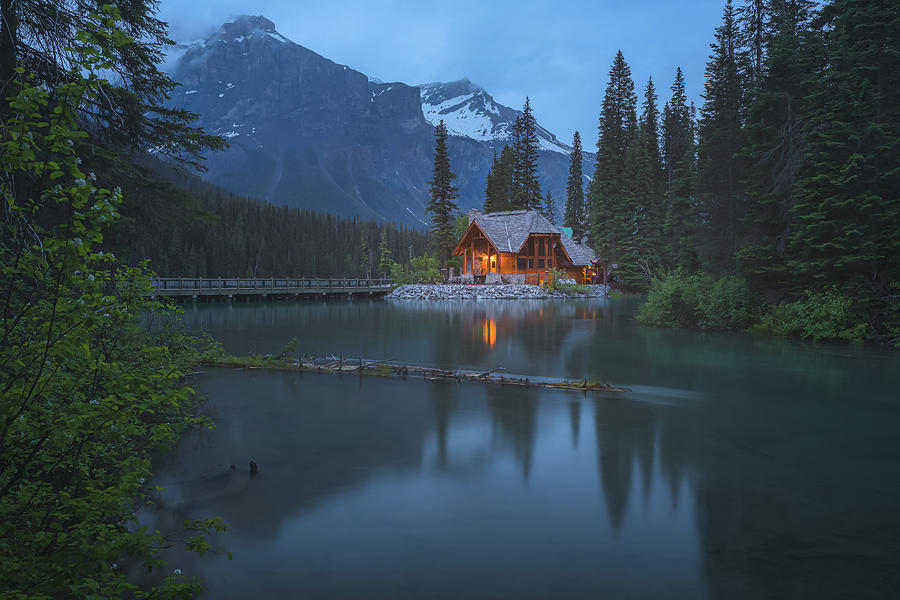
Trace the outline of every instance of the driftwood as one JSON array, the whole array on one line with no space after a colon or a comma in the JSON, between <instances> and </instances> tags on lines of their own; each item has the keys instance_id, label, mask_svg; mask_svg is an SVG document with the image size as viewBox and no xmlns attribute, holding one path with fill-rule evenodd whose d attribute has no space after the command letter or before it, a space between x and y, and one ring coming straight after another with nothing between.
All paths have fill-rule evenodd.
<instances>
[{"instance_id":1,"label":"driftwood","mask_svg":"<svg viewBox=\"0 0 900 600\"><path fill-rule=\"evenodd\" d=\"M358 368L360 375L363 370L375 367L389 362L396 359L388 359L376 361L365 363L364 359L360 358L360 364Z\"/></svg>"},{"instance_id":2,"label":"driftwood","mask_svg":"<svg viewBox=\"0 0 900 600\"><path fill-rule=\"evenodd\" d=\"M507 375L494 375L498 371L505 370L502 366L483 372L458 369L454 371L430 367L395 363L394 359L372 360L360 358L358 365L345 365L342 354L338 359L306 357L294 362L269 360L230 358L200 362L204 366L280 370L298 370L319 373L356 373L360 375L381 376L396 376L406 380L410 374L421 375L424 379L436 381L454 381L459 384L464 381L490 384L548 388L566 390L610 392L625 392L631 390L604 383L585 380L570 381L566 379L550 378L533 379L528 377L515 377Z\"/></svg>"},{"instance_id":3,"label":"driftwood","mask_svg":"<svg viewBox=\"0 0 900 600\"><path fill-rule=\"evenodd\" d=\"M478 374L478 378L485 378L491 375L496 371L505 370L503 367L498 367L491 370ZM501 380L502 382L503 378L501 375Z\"/></svg>"}]
</instances>

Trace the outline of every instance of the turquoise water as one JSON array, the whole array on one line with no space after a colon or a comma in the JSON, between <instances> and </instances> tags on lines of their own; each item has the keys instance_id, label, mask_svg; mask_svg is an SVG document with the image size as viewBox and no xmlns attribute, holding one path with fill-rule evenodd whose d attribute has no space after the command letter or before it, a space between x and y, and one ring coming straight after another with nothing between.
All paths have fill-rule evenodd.
<instances>
[{"instance_id":1,"label":"turquoise water","mask_svg":"<svg viewBox=\"0 0 900 600\"><path fill-rule=\"evenodd\" d=\"M140 516L149 525L173 532L185 518L219 515L232 525L228 533L214 539L234 557L170 555L170 568L205 578L213 598L597 598L885 598L900 596L900 360L881 349L812 345L786 340L644 328L633 321L634 300L394 302L384 300L200 305L185 309L188 326L214 335L230 353L276 353L293 337L299 353L387 359L452 368L505 368L509 373L607 381L633 389L626 394L598 394L424 381L240 370L213 370L192 382L207 395L216 430L190 435L158 464L156 482L168 491ZM247 466L252 458L261 468L251 480Z\"/></svg>"}]
</instances>

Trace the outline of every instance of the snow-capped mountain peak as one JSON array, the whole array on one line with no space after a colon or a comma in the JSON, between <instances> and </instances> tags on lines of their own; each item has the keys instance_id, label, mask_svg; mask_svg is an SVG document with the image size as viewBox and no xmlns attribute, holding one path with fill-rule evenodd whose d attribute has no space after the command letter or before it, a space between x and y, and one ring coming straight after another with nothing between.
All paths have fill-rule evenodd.
<instances>
[{"instance_id":1,"label":"snow-capped mountain peak","mask_svg":"<svg viewBox=\"0 0 900 600\"><path fill-rule=\"evenodd\" d=\"M470 138L480 141L507 142L511 140L513 123L522 112L497 103L485 89L465 78L457 81L419 84L423 115L435 127L442 119L451 135ZM567 154L571 151L570 147L561 142L551 133L538 125L538 136L541 149Z\"/></svg>"}]
</instances>

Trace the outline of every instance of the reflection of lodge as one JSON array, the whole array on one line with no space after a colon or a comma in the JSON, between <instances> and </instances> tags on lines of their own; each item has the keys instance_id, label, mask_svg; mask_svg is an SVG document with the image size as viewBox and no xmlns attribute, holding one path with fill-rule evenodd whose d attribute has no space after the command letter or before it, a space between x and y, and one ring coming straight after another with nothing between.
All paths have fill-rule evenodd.
<instances>
[{"instance_id":1,"label":"reflection of lodge","mask_svg":"<svg viewBox=\"0 0 900 600\"><path fill-rule=\"evenodd\" d=\"M472 310L465 313L465 318L452 334L460 337L467 349L464 355L448 361L446 365L479 363L486 356L486 352L495 349L499 344L507 354L503 364L490 364L494 366L513 367L516 360L507 353L523 358L565 343L572 331L574 321L595 318L596 307L590 304L560 303L547 304L540 301L521 300L515 303L478 305ZM531 372L526 368L525 374Z\"/></svg>"},{"instance_id":2,"label":"reflection of lodge","mask_svg":"<svg viewBox=\"0 0 900 600\"><path fill-rule=\"evenodd\" d=\"M543 283L549 270L556 269L580 283L593 283L600 280L594 252L591 248L572 239L568 233L552 224L537 211L510 211L485 214L473 209L469 214L469 226L454 250L453 254L463 256L463 280L487 280L487 274L497 274L493 281L536 284Z\"/></svg>"}]
</instances>

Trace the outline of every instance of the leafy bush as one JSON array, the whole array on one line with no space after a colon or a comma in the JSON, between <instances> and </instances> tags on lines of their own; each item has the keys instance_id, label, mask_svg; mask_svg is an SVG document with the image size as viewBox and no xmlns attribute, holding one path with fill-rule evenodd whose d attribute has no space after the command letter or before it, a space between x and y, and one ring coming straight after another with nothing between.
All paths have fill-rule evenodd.
<instances>
[{"instance_id":1,"label":"leafy bush","mask_svg":"<svg viewBox=\"0 0 900 600\"><path fill-rule=\"evenodd\" d=\"M201 591L201 583L170 569L153 590L139 590L126 579L124 563L162 571L161 548L179 543L135 526L137 508L150 498L151 455L174 443L183 431L207 424L195 411L199 400L183 379L198 358L193 343L174 327L178 311L151 299L152 277L147 271L118 267L113 256L98 250L106 226L117 218L121 192L96 186L94 174L82 172L76 148L86 134L76 129L75 106L102 103L100 72L111 70L110 58L87 43L91 34L84 32L71 52L77 57L67 82L52 90L24 79L21 90L9 100L8 120L0 124L0 225L4 230L0 253L0 312L4 329L0 341L0 547L0 596L12 598L185 598ZM210 549L200 533L225 528L219 518L186 523L185 548L203 553ZM114 30L116 8L108 4L96 19Z\"/></svg>"},{"instance_id":2,"label":"leafy bush","mask_svg":"<svg viewBox=\"0 0 900 600\"><path fill-rule=\"evenodd\" d=\"M678 271L652 280L646 301L639 309L637 319L643 323L662 326L719 330L733 330L742 329L752 323L755 303L747 283L738 277L726 276L718 280L705 273L690 275Z\"/></svg>"},{"instance_id":3,"label":"leafy bush","mask_svg":"<svg viewBox=\"0 0 900 600\"><path fill-rule=\"evenodd\" d=\"M391 261L390 270L391 278L395 283L400 285L418 283L433 283L441 280L440 263L439 259L435 256L425 255L412 258L408 268L395 262Z\"/></svg>"},{"instance_id":4,"label":"leafy bush","mask_svg":"<svg viewBox=\"0 0 900 600\"><path fill-rule=\"evenodd\" d=\"M544 284L545 289L553 291L559 291L568 295L581 294L586 294L589 290L588 286L575 283L561 283L569 278L567 274L560 270L551 267L549 279Z\"/></svg>"},{"instance_id":5,"label":"leafy bush","mask_svg":"<svg viewBox=\"0 0 900 600\"><path fill-rule=\"evenodd\" d=\"M824 340L840 340L860 345L865 339L868 325L861 322L853 310L853 302L834 286L819 292L806 292L807 298L793 303L782 303L772 306L753 329L781 336L797 336L815 341Z\"/></svg>"}]
</instances>

